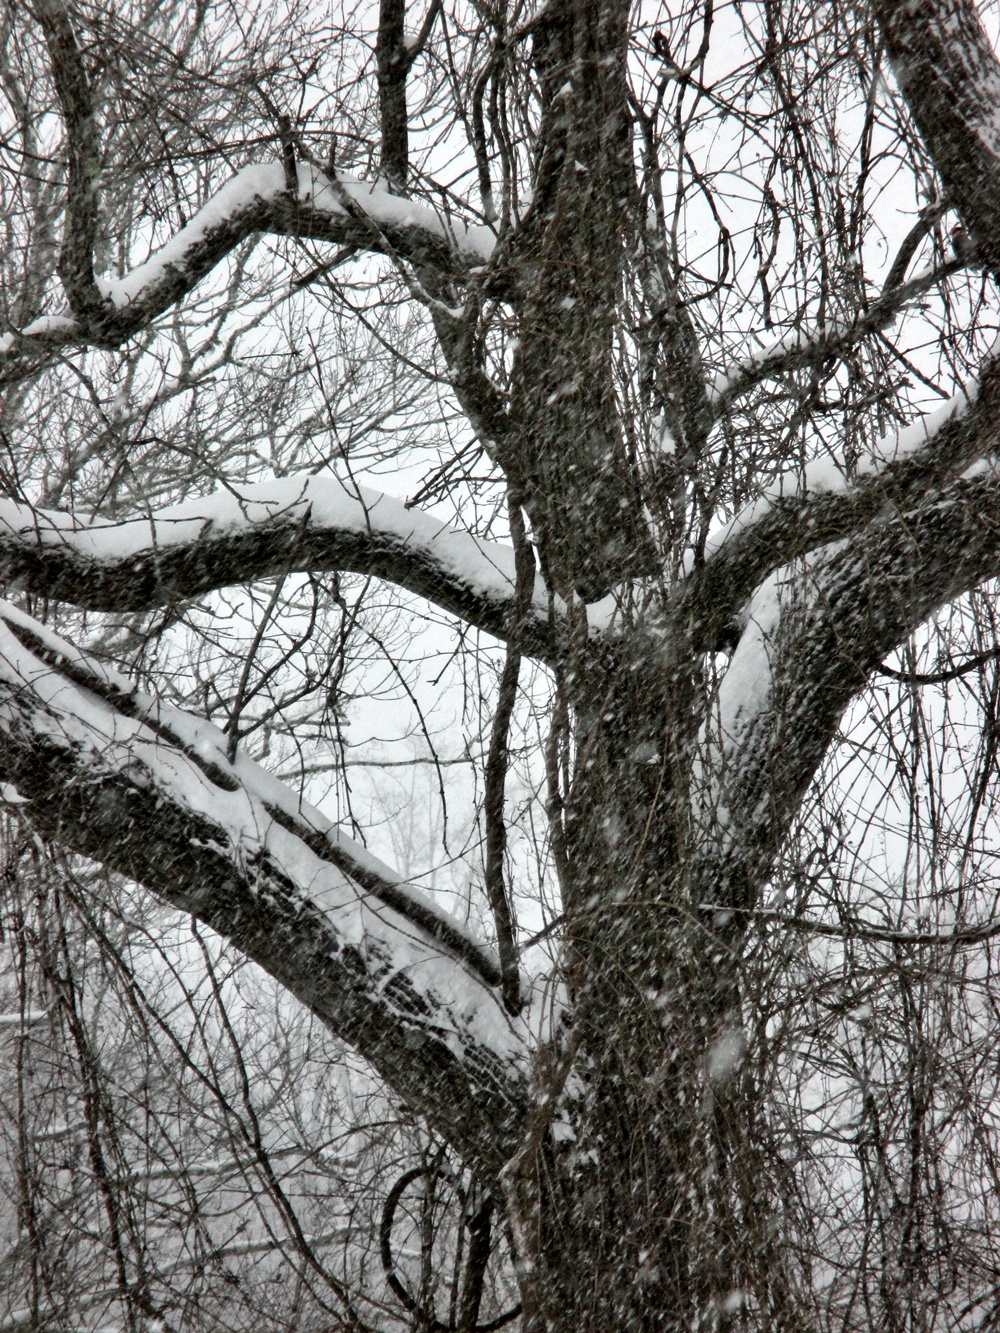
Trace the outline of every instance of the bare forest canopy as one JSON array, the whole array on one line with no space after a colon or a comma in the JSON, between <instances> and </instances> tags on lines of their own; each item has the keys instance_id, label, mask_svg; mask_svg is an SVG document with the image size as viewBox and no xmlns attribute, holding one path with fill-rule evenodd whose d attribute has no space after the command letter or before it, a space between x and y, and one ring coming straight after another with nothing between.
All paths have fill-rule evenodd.
<instances>
[{"instance_id":1,"label":"bare forest canopy","mask_svg":"<svg viewBox=\"0 0 1000 1333\"><path fill-rule=\"evenodd\" d=\"M0 7L0 820L0 1330L494 1330L953 1330L994 1325L1000 1311L997 1018L1000 489L1000 8L967 0L746 0L630 6L618 0L94 4L9 0Z\"/></svg>"}]
</instances>

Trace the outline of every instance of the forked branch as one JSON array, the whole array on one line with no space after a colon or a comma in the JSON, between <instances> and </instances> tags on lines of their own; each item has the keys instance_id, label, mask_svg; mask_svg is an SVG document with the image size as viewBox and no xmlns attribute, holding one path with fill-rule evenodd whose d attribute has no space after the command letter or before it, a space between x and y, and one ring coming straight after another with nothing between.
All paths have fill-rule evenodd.
<instances>
[{"instance_id":1,"label":"forked branch","mask_svg":"<svg viewBox=\"0 0 1000 1333\"><path fill-rule=\"evenodd\" d=\"M888 509L847 543L837 542L773 574L751 600L747 624L721 685L716 705L705 730L705 757L695 803L695 822L700 831L693 882L698 899L738 910L755 906L752 890L762 882L807 788L834 739L845 710L884 658L941 606L1000 573L1000 493L995 472L989 469L947 484L911 508Z\"/></svg>"},{"instance_id":2,"label":"forked branch","mask_svg":"<svg viewBox=\"0 0 1000 1333\"><path fill-rule=\"evenodd\" d=\"M247 167L233 176L204 206L188 224L147 260L119 279L98 279L97 284L102 303L98 314L47 315L0 337L0 388L31 373L55 351L64 347L93 345L117 347L135 335L197 287L239 244L260 233L303 237L383 253L456 278L488 260L495 240L488 230L443 218L426 205L400 200L381 187L340 175L334 181L305 163L297 165L298 196L289 197L284 161Z\"/></svg>"}]
</instances>

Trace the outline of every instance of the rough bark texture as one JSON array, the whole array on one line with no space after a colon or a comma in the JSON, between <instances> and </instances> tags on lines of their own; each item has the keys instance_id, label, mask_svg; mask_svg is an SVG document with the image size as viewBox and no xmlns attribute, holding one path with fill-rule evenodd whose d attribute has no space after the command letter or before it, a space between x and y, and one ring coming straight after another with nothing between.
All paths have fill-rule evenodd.
<instances>
[{"instance_id":1,"label":"rough bark texture","mask_svg":"<svg viewBox=\"0 0 1000 1333\"><path fill-rule=\"evenodd\" d=\"M511 414L519 433L516 446L503 454L502 463L526 499L546 576L563 597L578 592L587 601L597 600L626 575L651 569L651 548L639 502L634 460L629 457L618 415L615 384L615 317L628 241L636 235L636 206L625 76L629 8L618 0L562 0L547 10L534 35L534 61L542 88L544 117L533 201L513 243L518 341L512 375Z\"/></svg>"},{"instance_id":2,"label":"rough bark texture","mask_svg":"<svg viewBox=\"0 0 1000 1333\"><path fill-rule=\"evenodd\" d=\"M698 457L719 410L705 387L692 323L637 213L638 184L626 79L630 8L619 0L552 0L531 32L541 111L532 205L481 266L434 228L398 223L387 229L346 209L340 218L274 199L253 201L194 245L185 261L122 312L96 311L87 298L88 204L70 197L62 274L77 323L65 340L119 342L187 292L244 235L265 228L360 244L408 263L430 308L456 393L530 518L544 583L511 650L544 658L556 676L557 709L550 764L553 845L564 897L562 975L570 999L561 1025L535 1054L533 1083L443 1000L303 906L287 873L263 852L251 864L158 784L140 755L57 741L45 705L11 675L3 683L3 770L41 832L124 872L215 927L284 982L371 1063L507 1201L529 1333L702 1328L724 1324L751 1293L764 1327L797 1327L798 1317L765 1204L767 1164L754 1157L754 1090L744 1076L737 966L746 911L758 904L792 820L848 706L879 661L943 603L1000 572L1000 488L990 466L1000 422L996 362L984 366L976 394L907 454L833 492L780 497L673 577L657 567L615 373L626 266L657 271L661 298L643 336L683 459ZM396 532L317 530L304 523L212 535L188 547L142 549L126 562L92 561L21 532L0 535L0 559L30 589L86 607L147 607L286 568L358 570L397 582L495 635L509 631L514 589L487 592ZM950 202L963 217L983 263L1000 275L1000 70L971 5L960 0L874 4L892 64ZM403 4L383 0L377 50L384 176L398 193L408 178ZM491 265L517 339L506 397L491 382L457 298ZM629 580L639 602L657 574L663 593L655 611L594 629L583 606ZM755 653L763 684L749 703L710 691L707 657L732 648L731 666ZM503 838L490 842L509 1009L520 996L503 876ZM65 29L46 19L68 124L81 122ZM502 820L506 737L500 734L489 815ZM503 1012L480 970L474 994ZM465 1320L473 1324L480 1294L471 1294Z\"/></svg>"}]
</instances>

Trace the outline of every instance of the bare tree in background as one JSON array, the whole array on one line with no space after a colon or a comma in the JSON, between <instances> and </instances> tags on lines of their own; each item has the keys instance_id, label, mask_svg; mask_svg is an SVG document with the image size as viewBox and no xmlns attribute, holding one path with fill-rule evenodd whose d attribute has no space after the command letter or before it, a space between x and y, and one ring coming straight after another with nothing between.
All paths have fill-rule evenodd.
<instances>
[{"instance_id":1,"label":"bare tree in background","mask_svg":"<svg viewBox=\"0 0 1000 1333\"><path fill-rule=\"evenodd\" d=\"M15 1049L48 1023L52 1097L79 1084L90 1203L45 1194L55 1164L30 1142L32 1116L67 1117L20 1077L5 1112L30 1289L23 1324L72 1327L75 1277L52 1263L51 1234L69 1216L110 1273L108 1299L128 1327L305 1326L301 1296L220 1295L196 1190L182 1226L204 1290L179 1277L188 1252L155 1253L199 1154L184 1161L179 1194L135 1191L138 1104L158 1123L179 1088L209 1160L261 1190L256 1224L309 1285L308 1326L641 1330L723 1326L919 1329L990 1323L1000 1309L994 1025L1000 652L991 580L1000 575L995 279L1000 276L1000 62L970 0L818 5L811 0L632 9L616 0L366 7L8 3L0 16L4 252L0 500L0 780L13 819L6 886ZM263 1043L229 1020L235 957L256 962L382 1081L342 1122L386 1115L354 1179L332 1171L329 1198L361 1200L343 1265L316 1248L325 1233L283 1189L253 1099L290 1096L311 1043L284 1039L278 999ZM103 970L121 992L119 1040L155 1052L170 1091L115 1103L107 1087L151 1087L94 1038ZM137 999L153 964L125 948L131 918L97 864L189 918L187 937L157 908L138 918L178 977ZM432 845L368 786L360 768L430 762ZM446 825L447 761L470 776L477 821ZM413 862L396 874L363 845L373 810ZM170 1159L177 1132L156 1129L145 1183ZM286 1141L305 1154L318 1124L306 1118ZM423 854L439 880L414 886Z\"/></svg>"}]
</instances>

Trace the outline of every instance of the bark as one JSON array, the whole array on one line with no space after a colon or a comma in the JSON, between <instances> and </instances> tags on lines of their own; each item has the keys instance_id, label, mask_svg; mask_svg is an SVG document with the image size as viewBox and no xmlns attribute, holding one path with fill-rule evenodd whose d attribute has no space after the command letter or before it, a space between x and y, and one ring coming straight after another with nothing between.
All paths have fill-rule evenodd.
<instances>
[{"instance_id":1,"label":"bark","mask_svg":"<svg viewBox=\"0 0 1000 1333\"><path fill-rule=\"evenodd\" d=\"M1000 272L1000 126L995 115L1000 91L1000 67L971 0L909 0L905 3L878 0L874 6L896 78L943 185L947 203L958 210L983 265L996 275Z\"/></svg>"},{"instance_id":2,"label":"bark","mask_svg":"<svg viewBox=\"0 0 1000 1333\"><path fill-rule=\"evenodd\" d=\"M627 575L652 570L652 551L639 500L635 460L630 458L618 417L614 379L615 351L614 329L627 245L636 232L636 194L625 83L629 8L618 0L562 0L548 9L536 29L534 61L542 87L544 110L533 200L512 243L518 344L512 372L511 412L518 434L515 447L505 450L500 460L528 505L543 566L552 587L567 598L576 590L587 601L597 600Z\"/></svg>"},{"instance_id":3,"label":"bark","mask_svg":"<svg viewBox=\"0 0 1000 1333\"><path fill-rule=\"evenodd\" d=\"M395 193L405 192L408 170L408 135L406 89L406 79L409 66L405 42L405 0L381 0L376 48L377 73L379 88L381 143L381 171Z\"/></svg>"},{"instance_id":4,"label":"bark","mask_svg":"<svg viewBox=\"0 0 1000 1333\"><path fill-rule=\"evenodd\" d=\"M97 230L97 206L100 171L100 145L89 81L64 0L43 0L37 11L49 53L53 76L66 128L67 167L66 218L58 269L74 315L84 322L98 323L102 317L103 301L95 279L93 261Z\"/></svg>"},{"instance_id":5,"label":"bark","mask_svg":"<svg viewBox=\"0 0 1000 1333\"><path fill-rule=\"evenodd\" d=\"M689 452L701 450L719 405L765 376L745 369L709 403L689 320L639 225L626 85L627 7L615 0L554 0L535 25L533 59L543 103L533 202L494 260L517 332L509 402L500 401L456 315L434 311L456 389L529 512L545 578L511 645L552 664L558 696L551 810L565 906L562 976L570 1001L561 1027L543 1039L526 1089L526 1037L481 969L417 920L352 935L308 897L291 864L317 850L290 828L255 841L196 809L151 757L151 727L120 711L99 724L58 660L26 663L14 645L0 684L4 777L40 831L145 883L169 903L196 914L281 979L374 1066L504 1196L516 1243L527 1330L686 1329L724 1324L752 1296L766 1327L801 1323L767 1206L769 1166L756 1155L754 1090L744 1076L738 976L742 925L761 895L804 793L833 741L843 713L879 661L941 605L1000 572L1000 488L992 468L967 469L995 453L999 404L996 362L987 363L971 402L956 401L919 446L834 493L779 496L728 534L671 592L659 617L623 616L614 633L593 635L581 602L655 570L615 382L615 338L625 266L636 256L659 272L661 298L649 344L668 359L658 382ZM284 568L362 568L429 596L472 623L502 635L512 624L513 584L483 592L425 543L398 532L318 525L306 514L164 545L152 539L121 561L88 557L76 532L59 543L13 527L0 540L6 567L32 589L85 606L145 607ZM950 201L961 213L983 263L1000 274L1000 148L995 123L1000 72L971 5L962 0L875 3L892 63ZM342 214L258 196L186 249L182 260L100 335L122 337L184 294L239 240L264 227L369 244L436 276L441 297L468 276L470 257L428 225L388 228L344 202ZM386 177L402 190L407 172L403 5L383 0L377 53ZM506 718L500 715L489 795L491 890L505 924L503 981L510 1010L520 998L502 864ZM415 930L420 967L445 959L449 985L421 985L393 954L393 940ZM785 356L784 369L840 353L857 335L851 329ZM734 654L714 695L705 658L725 646ZM69 339L97 339L95 317L81 301ZM748 660L759 670L758 689L740 696L733 683ZM473 1327L482 1289L471 1284L461 1320ZM203 781L180 751L170 758L196 784ZM891 302L869 313L866 331L880 327ZM510 709L517 676L509 667L503 710ZM495 1041L475 1017L489 1011L497 1025Z\"/></svg>"}]
</instances>

